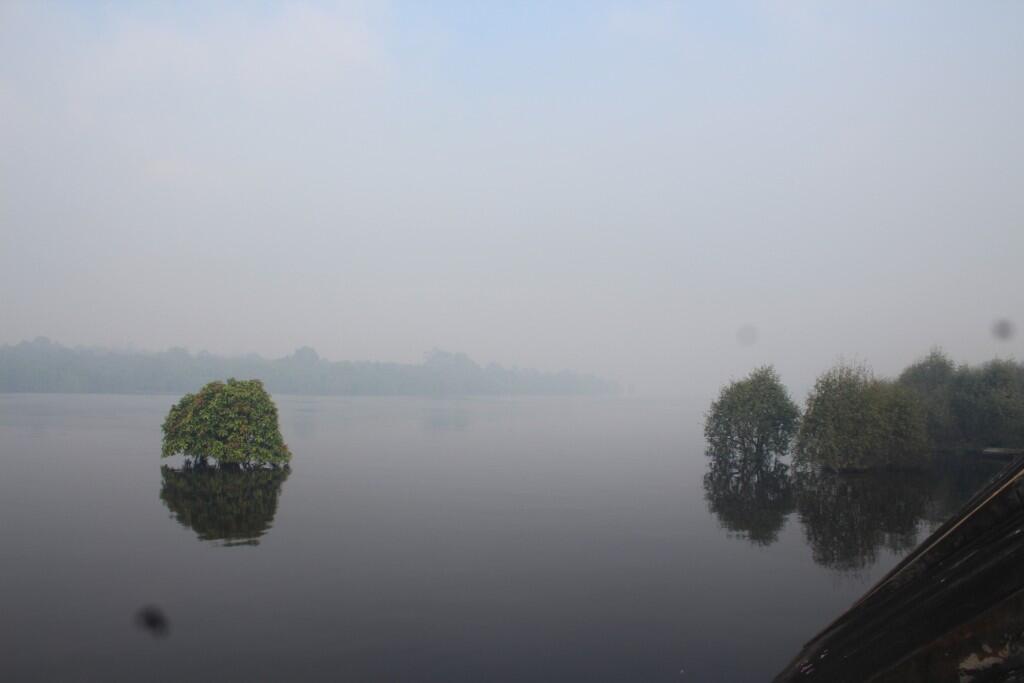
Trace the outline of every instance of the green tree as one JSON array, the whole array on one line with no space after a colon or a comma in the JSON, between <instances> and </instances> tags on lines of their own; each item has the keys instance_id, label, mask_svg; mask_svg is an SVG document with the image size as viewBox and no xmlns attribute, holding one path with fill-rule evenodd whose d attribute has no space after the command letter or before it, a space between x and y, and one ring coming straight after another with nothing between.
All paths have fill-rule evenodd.
<instances>
[{"instance_id":1,"label":"green tree","mask_svg":"<svg viewBox=\"0 0 1024 683\"><path fill-rule=\"evenodd\" d=\"M913 391L895 382L877 379L863 366L840 364L820 375L808 397L797 440L797 463L803 465L816 465L838 470L860 470L881 467L914 467L924 464L929 451L925 410Z\"/></svg>"},{"instance_id":2,"label":"green tree","mask_svg":"<svg viewBox=\"0 0 1024 683\"><path fill-rule=\"evenodd\" d=\"M203 464L209 459L217 461L221 466L252 467L267 465L275 466L287 463L292 457L280 434L276 407L259 380L244 381L229 379L226 383L217 381L206 384L197 394L187 394L171 409L163 424L163 437L162 458L181 453Z\"/></svg>"},{"instance_id":3,"label":"green tree","mask_svg":"<svg viewBox=\"0 0 1024 683\"><path fill-rule=\"evenodd\" d=\"M898 383L915 392L926 413L927 431L933 446L951 446L960 442L962 438L952 407L952 397L955 380L958 371L954 363L939 349L933 349L927 356L906 368L899 376Z\"/></svg>"},{"instance_id":4,"label":"green tree","mask_svg":"<svg viewBox=\"0 0 1024 683\"><path fill-rule=\"evenodd\" d=\"M979 447L995 446L1024 447L1024 366L1011 360L993 360L979 367L973 368L961 366L954 377L951 400L951 408L964 442Z\"/></svg>"},{"instance_id":5,"label":"green tree","mask_svg":"<svg viewBox=\"0 0 1024 683\"><path fill-rule=\"evenodd\" d=\"M869 398L874 405L881 418L879 428L882 447L880 453L883 457L883 467L917 467L924 464L932 452L927 429L927 413L918 396L911 390L891 380L875 380L869 387Z\"/></svg>"},{"instance_id":6,"label":"green tree","mask_svg":"<svg viewBox=\"0 0 1024 683\"><path fill-rule=\"evenodd\" d=\"M712 404L705 420L704 433L708 443L708 455L720 459L734 460L745 469L763 466L768 458L784 454L798 428L799 410L771 366L764 366L754 370L744 379L732 382L722 389L718 398Z\"/></svg>"}]
</instances>

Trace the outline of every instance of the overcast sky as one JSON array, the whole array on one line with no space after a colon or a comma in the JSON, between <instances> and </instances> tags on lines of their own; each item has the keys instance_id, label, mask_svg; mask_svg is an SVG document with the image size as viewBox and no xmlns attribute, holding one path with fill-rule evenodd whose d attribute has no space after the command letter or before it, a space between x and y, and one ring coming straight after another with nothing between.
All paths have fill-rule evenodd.
<instances>
[{"instance_id":1,"label":"overcast sky","mask_svg":"<svg viewBox=\"0 0 1024 683\"><path fill-rule=\"evenodd\" d=\"M6 3L0 12L0 344L45 335L65 344L281 355L308 344L328 358L417 361L432 347L464 351L481 362L598 372L640 392L704 394L762 362L773 362L798 393L838 356L867 360L880 373L893 373L937 343L961 361L1024 354L1024 2L391 3ZM1001 342L990 331L1000 317L1015 322L1017 335Z\"/></svg>"}]
</instances>

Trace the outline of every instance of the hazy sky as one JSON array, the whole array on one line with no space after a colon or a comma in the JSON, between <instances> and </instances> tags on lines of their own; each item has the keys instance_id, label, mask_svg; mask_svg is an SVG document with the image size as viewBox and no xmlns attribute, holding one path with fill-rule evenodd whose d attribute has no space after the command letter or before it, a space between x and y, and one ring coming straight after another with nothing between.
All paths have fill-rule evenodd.
<instances>
[{"instance_id":1,"label":"hazy sky","mask_svg":"<svg viewBox=\"0 0 1024 683\"><path fill-rule=\"evenodd\" d=\"M773 362L798 393L839 355L863 359L890 374L939 343L960 361L1024 352L1024 2L306 3L3 3L0 11L0 344L45 335L67 344L283 355L307 343L329 358L416 361L433 346L467 352L479 361L602 373L642 392L705 393L761 362ZM1013 320L1018 332L1009 342L994 339L990 327L998 317ZM748 324L757 329L753 343L740 344L736 332Z\"/></svg>"}]
</instances>

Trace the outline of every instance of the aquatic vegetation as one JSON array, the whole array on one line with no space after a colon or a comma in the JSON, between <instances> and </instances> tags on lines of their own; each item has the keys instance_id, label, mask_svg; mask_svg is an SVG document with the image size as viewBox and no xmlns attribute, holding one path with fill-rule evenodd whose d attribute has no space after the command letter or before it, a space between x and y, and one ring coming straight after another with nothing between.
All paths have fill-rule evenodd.
<instances>
[{"instance_id":1,"label":"aquatic vegetation","mask_svg":"<svg viewBox=\"0 0 1024 683\"><path fill-rule=\"evenodd\" d=\"M704 432L708 443L708 455L720 459L734 459L745 469L761 467L769 457L784 454L797 430L799 422L799 410L772 367L764 366L754 370L744 379L732 382L722 389L718 398L713 402L705 420Z\"/></svg>"},{"instance_id":2,"label":"aquatic vegetation","mask_svg":"<svg viewBox=\"0 0 1024 683\"><path fill-rule=\"evenodd\" d=\"M950 445L961 442L963 438L961 428L953 412L952 401L954 379L958 371L957 367L941 350L933 349L927 356L904 369L897 379L898 383L914 392L925 411L928 436L934 446Z\"/></svg>"},{"instance_id":3,"label":"aquatic vegetation","mask_svg":"<svg viewBox=\"0 0 1024 683\"><path fill-rule=\"evenodd\" d=\"M204 386L198 393L185 395L170 411L163 424L162 458L180 453L202 464L211 458L220 464L250 467L265 465L283 465L291 459L291 454L280 433L276 407L258 379L245 381L230 379L226 382L212 382Z\"/></svg>"},{"instance_id":4,"label":"aquatic vegetation","mask_svg":"<svg viewBox=\"0 0 1024 683\"><path fill-rule=\"evenodd\" d=\"M936 446L1017 447L1024 445L1024 364L1011 360L997 359L979 366L955 365L944 353L936 349L904 370L898 382L914 391L926 409L929 437Z\"/></svg>"},{"instance_id":5,"label":"aquatic vegetation","mask_svg":"<svg viewBox=\"0 0 1024 683\"><path fill-rule=\"evenodd\" d=\"M862 470L883 467L919 467L928 459L929 449L925 409L912 390L896 382L875 378L867 367L839 364L819 376L807 400L797 439L796 452L798 464L819 466L837 470Z\"/></svg>"}]
</instances>

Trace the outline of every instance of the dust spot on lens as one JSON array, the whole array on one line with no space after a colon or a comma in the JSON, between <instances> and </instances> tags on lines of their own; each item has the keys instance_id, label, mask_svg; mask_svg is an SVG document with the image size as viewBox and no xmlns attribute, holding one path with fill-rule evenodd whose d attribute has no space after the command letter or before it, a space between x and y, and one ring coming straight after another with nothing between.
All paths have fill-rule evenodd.
<instances>
[{"instance_id":1,"label":"dust spot on lens","mask_svg":"<svg viewBox=\"0 0 1024 683\"><path fill-rule=\"evenodd\" d=\"M758 338L758 331L755 326L747 324L740 327L736 333L736 338L739 345L744 347L751 346L757 342Z\"/></svg>"},{"instance_id":2,"label":"dust spot on lens","mask_svg":"<svg viewBox=\"0 0 1024 683\"><path fill-rule=\"evenodd\" d=\"M147 632L154 637L164 637L168 635L170 629L169 622L166 616L160 608L153 606L145 606L138 611L135 616L135 623L138 628Z\"/></svg>"},{"instance_id":3,"label":"dust spot on lens","mask_svg":"<svg viewBox=\"0 0 1024 683\"><path fill-rule=\"evenodd\" d=\"M1012 338L1015 332L1013 324L1008 319L997 319L992 326L992 333L998 340L1008 340Z\"/></svg>"}]
</instances>

